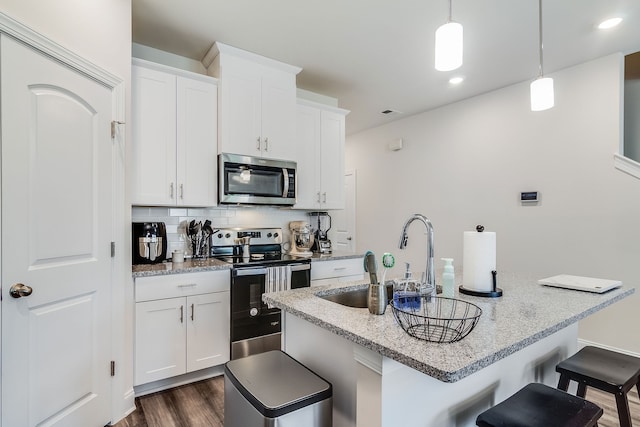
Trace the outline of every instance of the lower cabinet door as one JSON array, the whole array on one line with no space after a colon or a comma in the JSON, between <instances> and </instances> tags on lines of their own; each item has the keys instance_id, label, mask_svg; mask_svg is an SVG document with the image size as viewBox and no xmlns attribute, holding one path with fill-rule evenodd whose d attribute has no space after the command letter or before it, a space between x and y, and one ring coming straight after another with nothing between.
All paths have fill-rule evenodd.
<instances>
[{"instance_id":1,"label":"lower cabinet door","mask_svg":"<svg viewBox=\"0 0 640 427\"><path fill-rule=\"evenodd\" d=\"M184 297L136 303L135 356L134 386L178 375L185 373L186 363L185 342L187 330L187 312L186 301Z\"/></svg>"},{"instance_id":2,"label":"lower cabinet door","mask_svg":"<svg viewBox=\"0 0 640 427\"><path fill-rule=\"evenodd\" d=\"M186 368L188 372L222 364L228 361L230 357L230 342L229 338L230 330L230 291L220 292L191 296L186 298L187 308Z\"/></svg>"}]
</instances>

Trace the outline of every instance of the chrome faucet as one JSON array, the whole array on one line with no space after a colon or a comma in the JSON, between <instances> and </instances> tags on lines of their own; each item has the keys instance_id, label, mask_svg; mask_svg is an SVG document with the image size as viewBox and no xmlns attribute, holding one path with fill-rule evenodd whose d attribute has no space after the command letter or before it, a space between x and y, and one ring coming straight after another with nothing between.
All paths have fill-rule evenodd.
<instances>
[{"instance_id":1,"label":"chrome faucet","mask_svg":"<svg viewBox=\"0 0 640 427\"><path fill-rule=\"evenodd\" d=\"M423 223L427 230L426 255L426 259L425 280L427 285L433 285L433 295L436 291L434 261L434 234L433 227L429 219L425 216L421 214L415 214L406 221L403 227L399 245L399 249L404 250L408 242L407 230L409 226L413 221L417 220Z\"/></svg>"}]
</instances>

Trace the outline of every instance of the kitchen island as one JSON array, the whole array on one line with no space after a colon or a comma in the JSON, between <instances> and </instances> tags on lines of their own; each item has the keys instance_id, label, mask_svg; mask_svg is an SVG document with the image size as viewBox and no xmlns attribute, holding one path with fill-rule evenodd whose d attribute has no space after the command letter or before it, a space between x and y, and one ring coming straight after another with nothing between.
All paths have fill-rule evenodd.
<instances>
[{"instance_id":1,"label":"kitchen island","mask_svg":"<svg viewBox=\"0 0 640 427\"><path fill-rule=\"evenodd\" d=\"M331 285L264 295L265 301L284 310L284 350L331 382L334 387L334 426L474 426L477 414L504 399L529 382L542 382L556 386L555 364L577 351L578 320L633 294L634 288L619 288L601 295L546 287L537 284L537 277L499 272L499 285L504 291L504 297L491 299L455 294L457 298L477 304L484 311L474 330L460 342L445 344L430 343L409 337L395 321L390 306L382 316L370 315L367 309L349 308L316 296L366 286L363 282Z\"/></svg>"}]
</instances>

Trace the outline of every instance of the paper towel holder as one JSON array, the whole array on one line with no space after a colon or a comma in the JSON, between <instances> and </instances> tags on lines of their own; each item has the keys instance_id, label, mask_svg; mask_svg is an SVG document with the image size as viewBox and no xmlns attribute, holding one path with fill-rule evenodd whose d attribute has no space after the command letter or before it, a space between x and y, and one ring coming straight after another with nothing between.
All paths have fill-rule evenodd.
<instances>
[{"instance_id":1,"label":"paper towel holder","mask_svg":"<svg viewBox=\"0 0 640 427\"><path fill-rule=\"evenodd\" d=\"M459 287L459 292L463 294L474 296L494 298L503 296L503 290L497 287L497 270L491 271L492 277L492 290L488 291L480 291L468 289L464 288L461 284Z\"/></svg>"}]
</instances>

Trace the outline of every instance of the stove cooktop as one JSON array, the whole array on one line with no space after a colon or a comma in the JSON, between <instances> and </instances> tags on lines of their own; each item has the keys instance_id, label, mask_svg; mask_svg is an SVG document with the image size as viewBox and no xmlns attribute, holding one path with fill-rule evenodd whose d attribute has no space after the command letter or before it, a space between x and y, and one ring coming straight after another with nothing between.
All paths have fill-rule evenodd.
<instances>
[{"instance_id":1,"label":"stove cooktop","mask_svg":"<svg viewBox=\"0 0 640 427\"><path fill-rule=\"evenodd\" d=\"M272 253L268 254L253 254L248 258L240 256L233 256L229 255L221 256L214 256L218 260L232 264L234 267L253 266L263 265L286 264L297 262L310 262L309 257L298 257L287 254L277 253Z\"/></svg>"}]
</instances>

